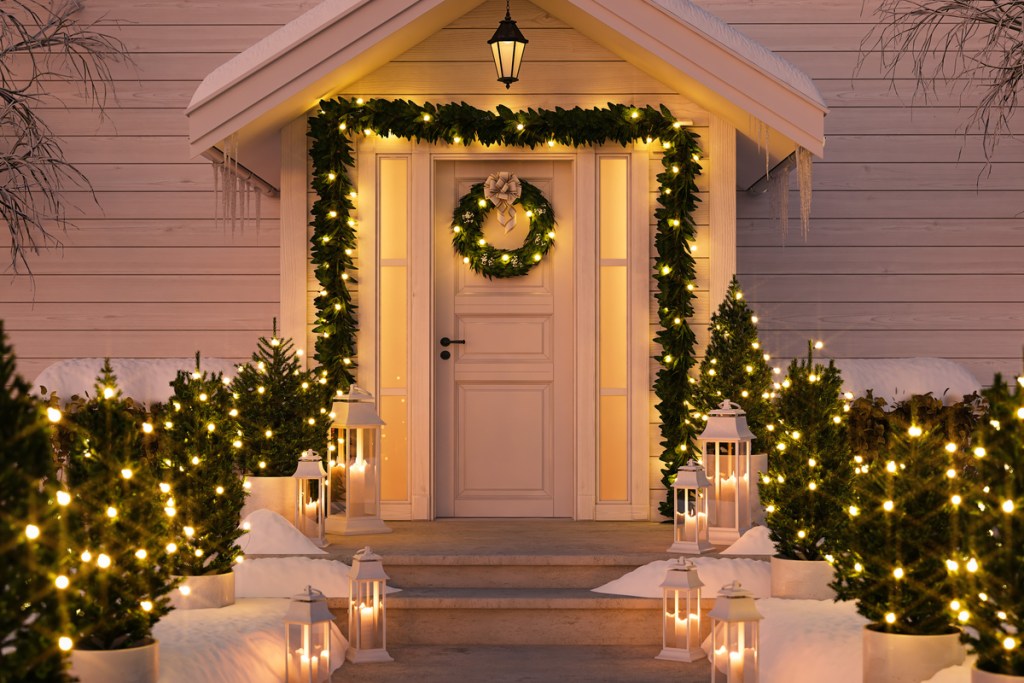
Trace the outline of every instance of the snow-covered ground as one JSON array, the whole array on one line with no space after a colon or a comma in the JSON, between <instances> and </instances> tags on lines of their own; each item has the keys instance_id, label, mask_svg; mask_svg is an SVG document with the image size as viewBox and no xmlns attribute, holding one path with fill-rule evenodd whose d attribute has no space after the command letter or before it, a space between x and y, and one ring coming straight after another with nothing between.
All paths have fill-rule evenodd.
<instances>
[{"instance_id":1,"label":"snow-covered ground","mask_svg":"<svg viewBox=\"0 0 1024 683\"><path fill-rule=\"evenodd\" d=\"M703 583L702 596L714 597L721 587L737 580L757 598L757 607L764 618L760 623L760 683L862 683L862 628L868 621L856 613L856 603L770 598L770 565L769 561L742 557L712 557L690 556ZM668 561L659 560L640 567L615 580L596 588L595 592L660 599ZM771 556L775 550L764 527L754 527L722 554ZM969 683L972 657L964 664L941 671L927 683Z\"/></svg>"},{"instance_id":2,"label":"snow-covered ground","mask_svg":"<svg viewBox=\"0 0 1024 683\"><path fill-rule=\"evenodd\" d=\"M258 509L249 514L242 522L242 527L246 532L236 540L236 544L246 555L323 555L327 553L301 532L289 521L278 513L268 509Z\"/></svg>"}]
</instances>

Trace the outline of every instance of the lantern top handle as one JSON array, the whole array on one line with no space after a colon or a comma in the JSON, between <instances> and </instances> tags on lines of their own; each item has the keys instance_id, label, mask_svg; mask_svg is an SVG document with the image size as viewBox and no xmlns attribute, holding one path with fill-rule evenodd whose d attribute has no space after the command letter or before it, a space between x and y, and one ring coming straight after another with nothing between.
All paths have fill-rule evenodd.
<instances>
[{"instance_id":1,"label":"lantern top handle","mask_svg":"<svg viewBox=\"0 0 1024 683\"><path fill-rule=\"evenodd\" d=\"M309 449L302 452L299 458L299 461L307 461L305 462L314 461L320 461L321 458L317 451L311 450L313 449Z\"/></svg>"},{"instance_id":2,"label":"lantern top handle","mask_svg":"<svg viewBox=\"0 0 1024 683\"><path fill-rule=\"evenodd\" d=\"M728 399L726 399L721 402L716 410L712 411L713 414L729 414L733 411L738 411L742 414L744 411L740 405Z\"/></svg>"},{"instance_id":3,"label":"lantern top handle","mask_svg":"<svg viewBox=\"0 0 1024 683\"><path fill-rule=\"evenodd\" d=\"M351 384L347 393L342 396L339 400L352 402L357 401L372 401L373 397L372 393L362 388L355 384Z\"/></svg>"},{"instance_id":4,"label":"lantern top handle","mask_svg":"<svg viewBox=\"0 0 1024 683\"><path fill-rule=\"evenodd\" d=\"M353 554L353 559L357 559L361 562L381 561L382 557L374 553L371 548L371 547L367 546Z\"/></svg>"},{"instance_id":5,"label":"lantern top handle","mask_svg":"<svg viewBox=\"0 0 1024 683\"><path fill-rule=\"evenodd\" d=\"M308 584L306 588L303 592L293 596L291 600L302 602L318 602L322 600L326 601L326 597L322 591L313 588Z\"/></svg>"},{"instance_id":6,"label":"lantern top handle","mask_svg":"<svg viewBox=\"0 0 1024 683\"><path fill-rule=\"evenodd\" d=\"M752 592L742 587L741 583L737 580L733 580L731 583L722 587L719 592L720 596L728 598L752 598L753 596Z\"/></svg>"}]
</instances>

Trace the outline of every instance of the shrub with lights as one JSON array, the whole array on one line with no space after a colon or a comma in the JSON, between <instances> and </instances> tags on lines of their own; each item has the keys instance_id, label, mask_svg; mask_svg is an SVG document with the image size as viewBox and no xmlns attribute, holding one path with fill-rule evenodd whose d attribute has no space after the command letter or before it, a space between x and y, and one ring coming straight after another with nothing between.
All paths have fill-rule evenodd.
<instances>
[{"instance_id":1,"label":"shrub with lights","mask_svg":"<svg viewBox=\"0 0 1024 683\"><path fill-rule=\"evenodd\" d=\"M243 472L257 476L288 477L295 472L298 458L306 449L325 454L330 420L328 409L329 394L325 376L318 377L315 372L303 370L292 340L276 337L276 320L272 339L261 337L249 363L242 366L232 384L242 441L245 446L240 452Z\"/></svg>"},{"instance_id":2,"label":"shrub with lights","mask_svg":"<svg viewBox=\"0 0 1024 683\"><path fill-rule=\"evenodd\" d=\"M968 613L966 639L978 656L976 668L992 673L1013 676L1024 676L1024 651L1021 640L1024 635L1024 525L1020 510L1024 503L1024 379L1020 378L1012 389L997 375L992 386L982 393L989 406L988 418L979 424L972 449L975 477L964 496L969 522L963 557L958 560L968 570L961 573L961 600Z\"/></svg>"},{"instance_id":3,"label":"shrub with lights","mask_svg":"<svg viewBox=\"0 0 1024 683\"><path fill-rule=\"evenodd\" d=\"M710 339L698 376L695 380L690 420L701 426L709 413L727 399L739 404L746 414L747 424L755 436L754 448L757 453L771 454L775 439L773 433L776 410L773 401L772 371L767 362L770 358L763 350L757 334L757 318L747 304L737 279L733 277L726 295L710 322ZM671 495L667 507L662 506L661 513L671 515Z\"/></svg>"},{"instance_id":4,"label":"shrub with lights","mask_svg":"<svg viewBox=\"0 0 1024 683\"><path fill-rule=\"evenodd\" d=\"M168 492L173 491L177 509L171 525L182 535L178 550L171 559L175 574L192 576L229 573L240 552L234 541L241 535L240 514L245 501L245 493L235 457L243 445L230 387L220 373L210 374L201 370L197 353L195 372L179 371L171 385L174 394L163 407L157 421L161 428L159 455L162 477L161 487Z\"/></svg>"},{"instance_id":5,"label":"shrub with lights","mask_svg":"<svg viewBox=\"0 0 1024 683\"><path fill-rule=\"evenodd\" d=\"M156 473L154 428L143 408L123 397L108 360L99 375L92 398L73 396L65 408L65 417L58 426L57 452L71 498L63 513L71 559L67 596L74 633L72 637L76 649L113 650L141 646L151 641L151 628L169 610L167 594L173 586L170 557L178 540L171 535L169 523L174 512L174 492L161 491Z\"/></svg>"},{"instance_id":6,"label":"shrub with lights","mask_svg":"<svg viewBox=\"0 0 1024 683\"><path fill-rule=\"evenodd\" d=\"M47 419L40 404L30 393L30 385L16 373L16 358L0 324L0 546L3 550L3 559L0 563L0 630L3 652L0 662L0 681L65 681L63 650L70 649L66 628L66 615L61 593L66 586L66 556L62 552L58 508L68 495L61 490L59 499ZM60 412L52 408L49 413L52 422L60 419Z\"/></svg>"},{"instance_id":7,"label":"shrub with lights","mask_svg":"<svg viewBox=\"0 0 1024 683\"><path fill-rule=\"evenodd\" d=\"M842 392L842 377L832 361L826 366L814 361L814 347L809 344L807 359L792 361L785 378L778 386L776 442L768 470L759 481L759 490L766 512L766 520L779 557L792 560L825 560L845 544L848 533L848 519L854 503L852 484L853 474Z\"/></svg>"},{"instance_id":8,"label":"shrub with lights","mask_svg":"<svg viewBox=\"0 0 1024 683\"><path fill-rule=\"evenodd\" d=\"M857 599L858 611L871 621L870 628L883 632L916 635L935 635L952 632L954 622L969 623L969 614L961 610L955 580L961 573L974 573L978 561L963 557L961 549L962 498L965 475L970 476L969 456L965 455L977 420L971 403L963 402L947 406L931 395L917 395L886 409L883 401L869 397L856 399L851 406L851 440L854 456L854 504L849 510L851 531L846 550L836 553L834 586L840 599Z\"/></svg>"}]
</instances>

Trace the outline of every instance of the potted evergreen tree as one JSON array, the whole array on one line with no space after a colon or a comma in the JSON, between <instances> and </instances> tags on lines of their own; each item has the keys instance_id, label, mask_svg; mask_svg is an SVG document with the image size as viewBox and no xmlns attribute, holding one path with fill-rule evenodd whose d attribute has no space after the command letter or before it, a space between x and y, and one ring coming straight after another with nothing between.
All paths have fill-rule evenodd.
<instances>
[{"instance_id":1,"label":"potted evergreen tree","mask_svg":"<svg viewBox=\"0 0 1024 683\"><path fill-rule=\"evenodd\" d=\"M167 594L173 587L170 557L176 549L176 542L168 525L175 508L173 491L162 491L156 474L154 429L144 410L123 396L108 360L97 378L93 397L73 396L65 408L65 419L59 424L57 446L59 460L70 495L64 525L74 564L69 570L75 590L65 591L73 630L72 672L84 683L155 683L158 676L158 644L152 637L151 628L170 608Z\"/></svg>"},{"instance_id":2,"label":"potted evergreen tree","mask_svg":"<svg viewBox=\"0 0 1024 683\"><path fill-rule=\"evenodd\" d=\"M173 607L189 609L220 607L234 603L234 582L233 565L241 553L235 541L241 535L240 516L245 500L245 492L235 456L243 446L231 392L221 373L209 374L201 370L198 352L195 371L191 372L179 371L171 385L174 393L163 407L157 423L162 427L159 454L163 484L173 492L177 503L172 525L181 537L177 552L170 557L174 574L185 577L172 596Z\"/></svg>"},{"instance_id":3,"label":"potted evergreen tree","mask_svg":"<svg viewBox=\"0 0 1024 683\"><path fill-rule=\"evenodd\" d=\"M964 493L964 509L970 517L963 556L956 559L964 569L958 573L962 578L961 597L963 613L965 638L978 657L972 673L972 683L999 683L1024 680L1024 524L1021 517L1021 508L1024 504L1024 381L1019 377L1013 391L998 374L991 387L983 392L989 408L988 419L979 423L972 452L975 477Z\"/></svg>"},{"instance_id":4,"label":"potted evergreen tree","mask_svg":"<svg viewBox=\"0 0 1024 683\"><path fill-rule=\"evenodd\" d=\"M50 443L49 426L41 405L30 393L30 385L17 374L15 356L0 322L0 548L4 549L0 570L0 633L4 634L0 680L30 683L34 681L59 683L67 681L65 651L71 648L61 597L70 584L66 553L62 553L59 511L68 500L66 492L58 488ZM49 411L50 421L59 421L61 412L55 408Z\"/></svg>"},{"instance_id":5,"label":"potted evergreen tree","mask_svg":"<svg viewBox=\"0 0 1024 683\"><path fill-rule=\"evenodd\" d=\"M328 391L325 378L303 369L291 339L278 339L275 319L272 339L260 338L249 363L241 366L233 384L233 395L238 413L237 418L244 448L240 450L242 471L248 476L249 498L243 511L243 516L257 509L271 509L291 521L295 508L296 485L292 477L300 457L306 449L325 454L330 420L327 407Z\"/></svg>"},{"instance_id":6,"label":"potted evergreen tree","mask_svg":"<svg viewBox=\"0 0 1024 683\"><path fill-rule=\"evenodd\" d=\"M793 360L779 389L776 451L759 483L760 493L766 512L766 521L778 554L771 558L771 587L773 597L832 599L835 594L829 586L833 574L830 559L847 541L849 512L853 503L853 474L842 395L842 377L832 361L826 366L816 363L813 356L813 347L810 343L806 360Z\"/></svg>"},{"instance_id":7,"label":"potted evergreen tree","mask_svg":"<svg viewBox=\"0 0 1024 683\"><path fill-rule=\"evenodd\" d=\"M858 426L852 438L855 459L854 496L847 550L836 553L836 580L833 585L841 599L857 599L858 611L870 621L864 632L864 680L917 681L929 679L936 671L963 661L964 653L951 607L959 596L954 579L957 571L969 571L967 564L958 562L961 491L965 473L970 474L969 456L965 455L976 420L971 404L964 402L948 406L930 395L914 396L885 410L884 403L869 396L853 402L851 421Z\"/></svg>"},{"instance_id":8,"label":"potted evergreen tree","mask_svg":"<svg viewBox=\"0 0 1024 683\"><path fill-rule=\"evenodd\" d=\"M745 412L748 426L754 435L755 452L751 457L751 470L758 476L766 471L768 466L768 455L774 449L776 412L772 382L772 370L768 364L770 357L764 350L758 337L757 318L748 305L737 279L733 277L726 295L710 322L710 338L693 392L692 419L706 421L708 414L724 400L730 400L738 404ZM753 520L763 521L762 507L755 488L751 500Z\"/></svg>"}]
</instances>

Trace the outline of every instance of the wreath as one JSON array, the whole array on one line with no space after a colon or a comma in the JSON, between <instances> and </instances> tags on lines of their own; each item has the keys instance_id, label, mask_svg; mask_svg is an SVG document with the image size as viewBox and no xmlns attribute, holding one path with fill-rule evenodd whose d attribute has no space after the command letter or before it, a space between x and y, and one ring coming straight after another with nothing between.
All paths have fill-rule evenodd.
<instances>
[{"instance_id":1,"label":"wreath","mask_svg":"<svg viewBox=\"0 0 1024 683\"><path fill-rule=\"evenodd\" d=\"M471 269L489 279L523 276L542 260L552 246L555 238L555 214L550 204L537 187L506 172L490 175L487 181L476 184L460 199L454 211L451 226L453 247ZM499 208L499 221L509 232L515 225L515 208L517 204L522 206L530 223L529 230L522 245L515 249L501 249L488 244L483 235L483 225L492 208Z\"/></svg>"}]
</instances>

